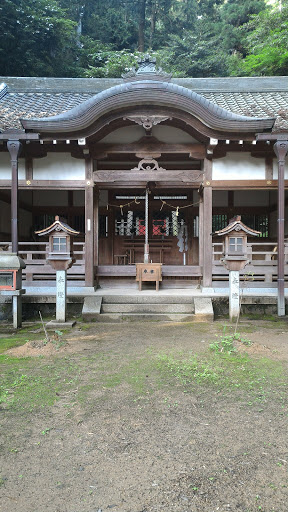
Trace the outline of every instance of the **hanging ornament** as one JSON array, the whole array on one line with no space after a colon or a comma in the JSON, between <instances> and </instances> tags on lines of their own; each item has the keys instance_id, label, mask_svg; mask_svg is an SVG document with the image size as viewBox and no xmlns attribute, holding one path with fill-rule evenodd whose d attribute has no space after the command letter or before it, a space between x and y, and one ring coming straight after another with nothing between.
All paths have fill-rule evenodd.
<instances>
[{"instance_id":1,"label":"hanging ornament","mask_svg":"<svg viewBox=\"0 0 288 512\"><path fill-rule=\"evenodd\" d=\"M176 215L178 218L179 214L179 206L177 206L176 209Z\"/></svg>"}]
</instances>

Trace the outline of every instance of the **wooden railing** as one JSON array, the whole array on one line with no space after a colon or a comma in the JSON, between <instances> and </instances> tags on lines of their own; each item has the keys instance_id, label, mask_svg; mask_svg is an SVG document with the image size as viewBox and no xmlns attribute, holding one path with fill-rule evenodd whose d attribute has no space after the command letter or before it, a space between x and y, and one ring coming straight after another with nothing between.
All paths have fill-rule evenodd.
<instances>
[{"instance_id":1,"label":"wooden railing","mask_svg":"<svg viewBox=\"0 0 288 512\"><path fill-rule=\"evenodd\" d=\"M55 280L56 273L47 262L46 258L48 247L46 242L19 242L19 255L25 261L26 267L23 271L23 278L26 282L26 286L34 284L40 285L42 281ZM256 242L248 243L248 256L250 263L242 270L242 275L253 274L252 280L270 282L277 281L277 244L274 242ZM68 272L68 280L84 281L85 277L85 242L74 242L74 254L76 261ZM215 242L213 245L213 253L212 272L214 281L228 279L228 272L222 264L221 259L223 252L223 242ZM285 279L288 279L288 243L285 243ZM0 242L0 251L4 249L11 252L11 242ZM117 267L118 271L123 267Z\"/></svg>"},{"instance_id":2,"label":"wooden railing","mask_svg":"<svg viewBox=\"0 0 288 512\"><path fill-rule=\"evenodd\" d=\"M250 263L241 272L243 276L249 273L254 275L251 278L252 280L263 281L270 283L277 280L277 260L278 258L277 243L273 242L249 242L247 245L247 255ZM220 260L223 255L223 242L215 242L213 245L213 264L212 268L213 276L213 280L222 280L228 279L228 272L225 268ZM285 243L285 260L285 279L288 279L288 243Z\"/></svg>"},{"instance_id":3,"label":"wooden railing","mask_svg":"<svg viewBox=\"0 0 288 512\"><path fill-rule=\"evenodd\" d=\"M26 286L34 281L38 281L56 280L56 271L47 263L46 258L48 251L48 242L19 242L19 247L18 254L24 261L27 267L22 271L23 278L26 282ZM85 242L74 242L73 244L76 261L73 265L67 272L68 280L84 280L85 276ZM0 242L0 250L8 250L9 253L13 250L10 242Z\"/></svg>"}]
</instances>

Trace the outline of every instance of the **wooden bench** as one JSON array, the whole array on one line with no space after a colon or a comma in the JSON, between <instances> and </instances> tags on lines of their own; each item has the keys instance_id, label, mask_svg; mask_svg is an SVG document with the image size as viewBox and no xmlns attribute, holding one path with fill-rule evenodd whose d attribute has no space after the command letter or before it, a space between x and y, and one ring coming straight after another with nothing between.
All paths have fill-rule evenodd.
<instances>
[{"instance_id":1,"label":"wooden bench","mask_svg":"<svg viewBox=\"0 0 288 512\"><path fill-rule=\"evenodd\" d=\"M200 266L193 266L166 265L162 265L162 276L165 277L197 278L199 282L202 277L202 274ZM136 277L136 264L130 265L103 265L96 267L96 273L97 277Z\"/></svg>"}]
</instances>

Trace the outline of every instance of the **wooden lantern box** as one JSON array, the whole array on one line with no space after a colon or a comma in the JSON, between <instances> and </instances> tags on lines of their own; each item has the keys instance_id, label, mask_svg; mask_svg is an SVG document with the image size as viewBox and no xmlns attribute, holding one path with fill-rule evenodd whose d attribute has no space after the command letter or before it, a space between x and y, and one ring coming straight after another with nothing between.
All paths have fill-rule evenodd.
<instances>
[{"instance_id":1,"label":"wooden lantern box","mask_svg":"<svg viewBox=\"0 0 288 512\"><path fill-rule=\"evenodd\" d=\"M16 290L16 286L17 270L10 269L6 269L4 270L0 269L0 290L8 290L13 291L11 290Z\"/></svg>"}]
</instances>

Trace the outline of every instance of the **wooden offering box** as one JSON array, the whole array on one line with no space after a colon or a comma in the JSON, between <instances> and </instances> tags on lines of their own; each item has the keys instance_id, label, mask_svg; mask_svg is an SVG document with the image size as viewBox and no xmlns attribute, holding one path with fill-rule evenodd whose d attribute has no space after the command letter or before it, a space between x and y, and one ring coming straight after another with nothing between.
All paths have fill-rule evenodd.
<instances>
[{"instance_id":1,"label":"wooden offering box","mask_svg":"<svg viewBox=\"0 0 288 512\"><path fill-rule=\"evenodd\" d=\"M156 291L159 291L159 282L162 281L162 264L160 263L137 263L136 266L136 279L139 283L139 289L141 292L142 288L142 282L147 281L156 281Z\"/></svg>"}]
</instances>

